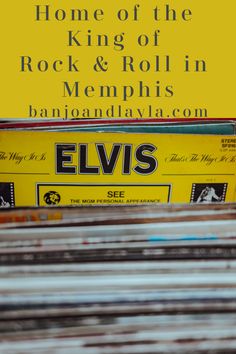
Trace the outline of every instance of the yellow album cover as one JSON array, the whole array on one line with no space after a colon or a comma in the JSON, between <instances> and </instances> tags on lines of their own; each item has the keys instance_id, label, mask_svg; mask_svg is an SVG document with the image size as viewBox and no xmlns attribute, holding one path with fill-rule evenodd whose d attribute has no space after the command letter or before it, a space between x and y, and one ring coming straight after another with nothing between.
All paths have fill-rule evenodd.
<instances>
[{"instance_id":1,"label":"yellow album cover","mask_svg":"<svg viewBox=\"0 0 236 354\"><path fill-rule=\"evenodd\" d=\"M69 132L1 131L0 150L0 207L27 206L73 205L120 204L161 203L190 203L233 202L235 197L236 171L236 136L224 135L200 135L124 133L93 133Z\"/></svg>"}]
</instances>

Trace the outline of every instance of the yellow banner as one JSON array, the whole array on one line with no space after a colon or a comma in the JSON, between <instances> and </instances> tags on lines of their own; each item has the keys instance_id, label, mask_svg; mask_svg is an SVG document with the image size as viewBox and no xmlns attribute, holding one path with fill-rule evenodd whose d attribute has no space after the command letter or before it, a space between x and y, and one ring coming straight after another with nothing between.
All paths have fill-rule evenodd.
<instances>
[{"instance_id":1,"label":"yellow banner","mask_svg":"<svg viewBox=\"0 0 236 354\"><path fill-rule=\"evenodd\" d=\"M236 55L233 46L236 1L227 0L223 2L182 0L158 1L150 0L108 1L42 0L23 0L14 2L4 1L1 6L2 17L0 26L2 35L1 76L2 88L1 97L0 118L98 118L102 117L147 118L231 118L236 117L234 84Z\"/></svg>"},{"instance_id":2,"label":"yellow banner","mask_svg":"<svg viewBox=\"0 0 236 354\"><path fill-rule=\"evenodd\" d=\"M1 131L0 152L0 207L18 206L51 205L111 204L168 203L189 203L230 202L234 201L236 180L236 138L232 136L182 135L114 133L89 133L25 132Z\"/></svg>"}]
</instances>

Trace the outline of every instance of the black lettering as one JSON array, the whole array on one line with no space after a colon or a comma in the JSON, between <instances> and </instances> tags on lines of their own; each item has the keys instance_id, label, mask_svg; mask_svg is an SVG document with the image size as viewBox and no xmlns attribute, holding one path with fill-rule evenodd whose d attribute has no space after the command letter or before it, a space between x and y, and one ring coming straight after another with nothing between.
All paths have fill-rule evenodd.
<instances>
[{"instance_id":1,"label":"black lettering","mask_svg":"<svg viewBox=\"0 0 236 354\"><path fill-rule=\"evenodd\" d=\"M165 97L172 97L174 94L173 87L171 86L166 86L166 92Z\"/></svg>"},{"instance_id":2,"label":"black lettering","mask_svg":"<svg viewBox=\"0 0 236 354\"><path fill-rule=\"evenodd\" d=\"M60 72L64 70L60 67L63 65L63 61L59 60L55 60L53 63L53 70L56 72Z\"/></svg>"},{"instance_id":3,"label":"black lettering","mask_svg":"<svg viewBox=\"0 0 236 354\"><path fill-rule=\"evenodd\" d=\"M123 67L122 71L124 72L128 72L130 71L135 72L134 65L134 58L130 56L123 56Z\"/></svg>"},{"instance_id":4,"label":"black lettering","mask_svg":"<svg viewBox=\"0 0 236 354\"><path fill-rule=\"evenodd\" d=\"M44 20L47 21L49 20L49 5L36 5L36 21L40 21L42 20L41 16L44 16Z\"/></svg>"},{"instance_id":5,"label":"black lettering","mask_svg":"<svg viewBox=\"0 0 236 354\"><path fill-rule=\"evenodd\" d=\"M117 97L117 87L115 86L100 86L100 97Z\"/></svg>"},{"instance_id":6,"label":"black lettering","mask_svg":"<svg viewBox=\"0 0 236 354\"><path fill-rule=\"evenodd\" d=\"M40 72L44 72L48 71L49 65L47 61L46 60L43 60L39 61L37 65L38 69Z\"/></svg>"},{"instance_id":7,"label":"black lettering","mask_svg":"<svg viewBox=\"0 0 236 354\"><path fill-rule=\"evenodd\" d=\"M192 18L192 11L189 9L185 9L182 13L182 17L184 21L190 21Z\"/></svg>"},{"instance_id":8,"label":"black lettering","mask_svg":"<svg viewBox=\"0 0 236 354\"><path fill-rule=\"evenodd\" d=\"M176 19L176 12L173 8L172 10L168 4L166 6L166 20L169 21L176 21L177 17Z\"/></svg>"},{"instance_id":9,"label":"black lettering","mask_svg":"<svg viewBox=\"0 0 236 354\"><path fill-rule=\"evenodd\" d=\"M112 174L114 170L116 164L121 150L121 144L114 144L109 158L107 155L106 150L104 144L96 144L97 152L98 150L98 155L101 165L103 173L104 174Z\"/></svg>"},{"instance_id":10,"label":"black lettering","mask_svg":"<svg viewBox=\"0 0 236 354\"><path fill-rule=\"evenodd\" d=\"M125 145L124 148L124 157L123 164L122 173L125 174L129 175L131 172L131 159L132 149L132 145Z\"/></svg>"},{"instance_id":11,"label":"black lettering","mask_svg":"<svg viewBox=\"0 0 236 354\"><path fill-rule=\"evenodd\" d=\"M69 46L74 46L72 45L81 46L81 43L79 41L77 37L78 35L81 31L77 31L75 34L74 31L68 31L69 36L68 45Z\"/></svg>"},{"instance_id":12,"label":"black lettering","mask_svg":"<svg viewBox=\"0 0 236 354\"><path fill-rule=\"evenodd\" d=\"M31 57L27 56L22 56L20 57L21 59L21 71L24 72L28 71L33 72L32 67L31 65L32 61Z\"/></svg>"},{"instance_id":13,"label":"black lettering","mask_svg":"<svg viewBox=\"0 0 236 354\"><path fill-rule=\"evenodd\" d=\"M80 144L79 147L80 147L79 152L79 162L80 160L79 167L79 174L99 174L99 167L93 166L88 166L88 145L86 144Z\"/></svg>"},{"instance_id":14,"label":"black lettering","mask_svg":"<svg viewBox=\"0 0 236 354\"><path fill-rule=\"evenodd\" d=\"M87 21L89 20L88 11L87 9L72 9L72 18L71 16L72 21Z\"/></svg>"},{"instance_id":15,"label":"black lettering","mask_svg":"<svg viewBox=\"0 0 236 354\"><path fill-rule=\"evenodd\" d=\"M133 169L136 173L145 175L153 173L157 168L158 166L158 162L154 156L150 155L151 154L155 151L156 151L156 147L151 144L142 144L137 148L135 153L135 157L139 164ZM146 165L145 167L142 165Z\"/></svg>"},{"instance_id":16,"label":"black lettering","mask_svg":"<svg viewBox=\"0 0 236 354\"><path fill-rule=\"evenodd\" d=\"M107 196L109 198L124 198L125 196L125 191L108 191Z\"/></svg>"},{"instance_id":17,"label":"black lettering","mask_svg":"<svg viewBox=\"0 0 236 354\"><path fill-rule=\"evenodd\" d=\"M74 82L74 85L72 86L66 81L67 82L63 82L64 90L63 98L64 97L79 97L79 82Z\"/></svg>"},{"instance_id":18,"label":"black lettering","mask_svg":"<svg viewBox=\"0 0 236 354\"><path fill-rule=\"evenodd\" d=\"M92 86L86 86L84 90L84 93L86 97L94 97L95 88Z\"/></svg>"},{"instance_id":19,"label":"black lettering","mask_svg":"<svg viewBox=\"0 0 236 354\"><path fill-rule=\"evenodd\" d=\"M76 167L71 165L72 166L65 165L65 163L67 164L71 164L72 162L72 154L69 154L69 152L73 152L72 153L76 152L76 145L74 144L57 144L56 147L56 174L76 174Z\"/></svg>"},{"instance_id":20,"label":"black lettering","mask_svg":"<svg viewBox=\"0 0 236 354\"><path fill-rule=\"evenodd\" d=\"M78 69L77 64L79 60L77 60L73 61L73 58L70 54L69 56L69 65L68 72L79 72L79 67Z\"/></svg>"},{"instance_id":21,"label":"black lettering","mask_svg":"<svg viewBox=\"0 0 236 354\"><path fill-rule=\"evenodd\" d=\"M55 13L55 19L59 21L64 21L66 18L66 12L62 9L57 9Z\"/></svg>"}]
</instances>

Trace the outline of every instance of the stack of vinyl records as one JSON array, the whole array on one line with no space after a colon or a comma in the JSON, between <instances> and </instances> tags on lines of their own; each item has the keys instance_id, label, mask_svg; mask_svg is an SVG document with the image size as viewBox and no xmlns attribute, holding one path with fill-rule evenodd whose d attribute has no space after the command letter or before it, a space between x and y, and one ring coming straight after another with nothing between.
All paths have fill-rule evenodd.
<instances>
[{"instance_id":1,"label":"stack of vinyl records","mask_svg":"<svg viewBox=\"0 0 236 354\"><path fill-rule=\"evenodd\" d=\"M213 204L175 205L111 206L71 208L7 209L0 212L0 353L9 354L103 354L170 353L221 354L236 353L236 204Z\"/></svg>"}]
</instances>

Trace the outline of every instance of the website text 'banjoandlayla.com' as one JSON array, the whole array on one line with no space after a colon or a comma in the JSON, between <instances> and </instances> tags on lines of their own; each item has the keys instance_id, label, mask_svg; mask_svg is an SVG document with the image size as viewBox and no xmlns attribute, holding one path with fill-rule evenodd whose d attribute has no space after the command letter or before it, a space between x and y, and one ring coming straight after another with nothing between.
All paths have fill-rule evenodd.
<instances>
[{"instance_id":1,"label":"website text 'banjoandlayla.com'","mask_svg":"<svg viewBox=\"0 0 236 354\"><path fill-rule=\"evenodd\" d=\"M198 107L171 107L168 109L154 106L150 105L135 107L134 106L130 107L121 105L109 105L106 107L84 107L65 105L58 107L46 107L33 105L31 104L28 108L28 114L27 114L29 118L49 118L68 119L91 118L209 118L208 108Z\"/></svg>"}]
</instances>

